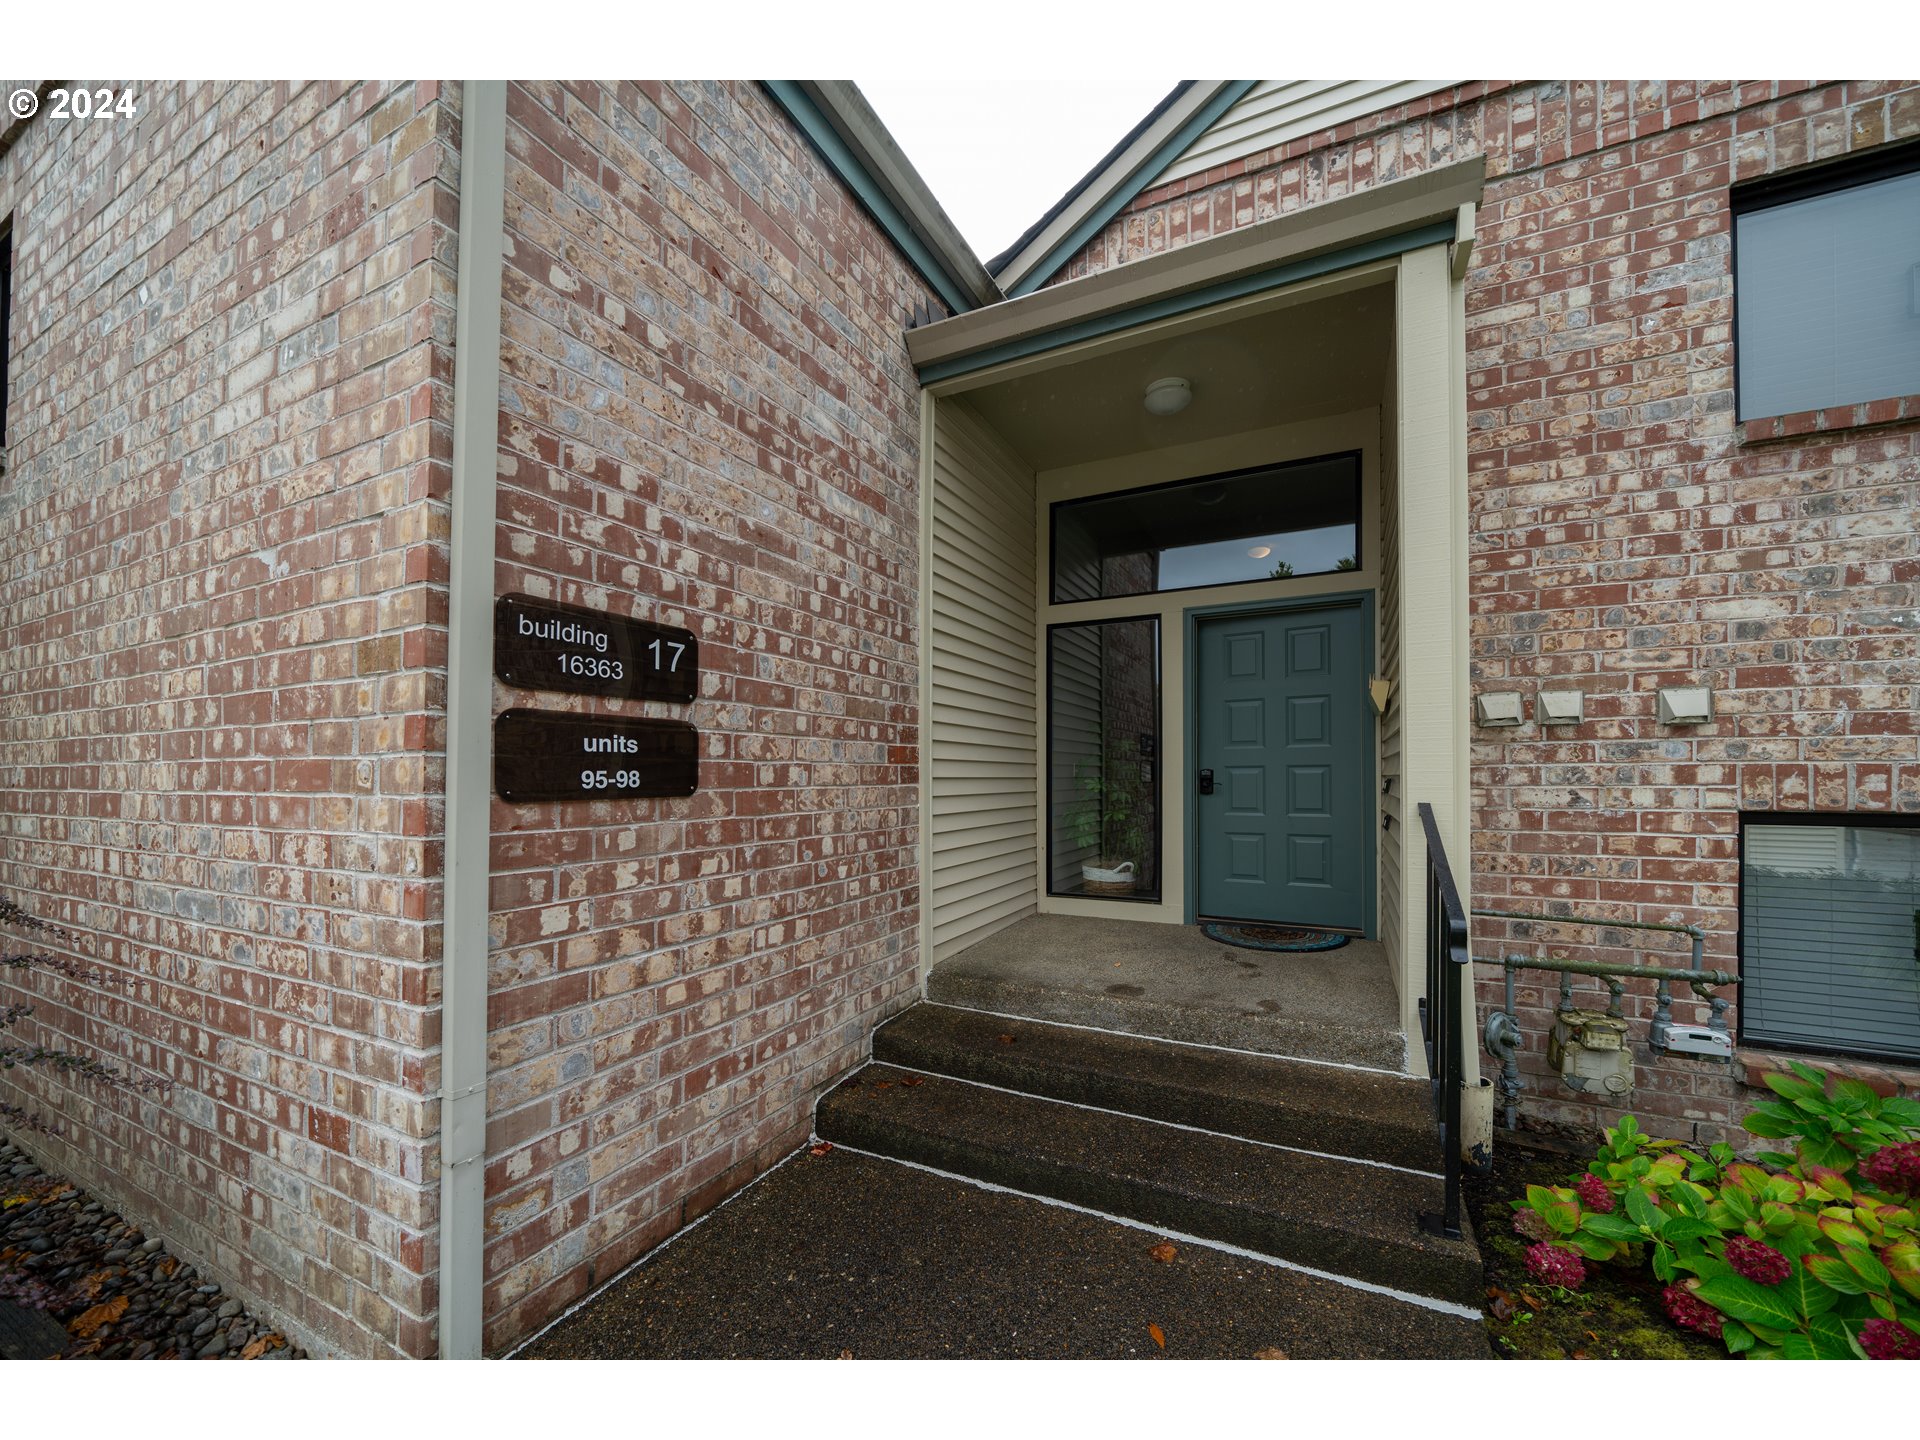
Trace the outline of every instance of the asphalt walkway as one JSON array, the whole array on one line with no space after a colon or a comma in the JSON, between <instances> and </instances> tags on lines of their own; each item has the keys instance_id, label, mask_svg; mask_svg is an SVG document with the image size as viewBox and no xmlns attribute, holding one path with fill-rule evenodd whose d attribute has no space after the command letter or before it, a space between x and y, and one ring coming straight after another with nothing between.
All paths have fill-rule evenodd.
<instances>
[{"instance_id":1,"label":"asphalt walkway","mask_svg":"<svg viewBox=\"0 0 1920 1440\"><path fill-rule=\"evenodd\" d=\"M1169 1259L1156 1233L837 1148L824 1155L799 1154L609 1285L518 1353L529 1358L1488 1358L1480 1322L1178 1239Z\"/></svg>"}]
</instances>

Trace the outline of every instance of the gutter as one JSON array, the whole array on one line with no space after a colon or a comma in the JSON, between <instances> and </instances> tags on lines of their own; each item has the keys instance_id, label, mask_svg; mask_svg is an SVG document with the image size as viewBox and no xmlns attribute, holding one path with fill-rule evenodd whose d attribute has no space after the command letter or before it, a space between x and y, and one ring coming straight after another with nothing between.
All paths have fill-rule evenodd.
<instances>
[{"instance_id":1,"label":"gutter","mask_svg":"<svg viewBox=\"0 0 1920 1440\"><path fill-rule=\"evenodd\" d=\"M1197 309L1236 295L1379 258L1416 244L1448 242L1457 245L1484 184L1485 158L1478 156L1293 212L907 331L907 349L923 383L929 385L1164 315Z\"/></svg>"},{"instance_id":2,"label":"gutter","mask_svg":"<svg viewBox=\"0 0 1920 1440\"><path fill-rule=\"evenodd\" d=\"M764 87L953 312L959 313L1000 301L1003 293L856 86L847 81L763 81Z\"/></svg>"},{"instance_id":3,"label":"gutter","mask_svg":"<svg viewBox=\"0 0 1920 1440\"><path fill-rule=\"evenodd\" d=\"M1183 82L1010 248L991 262L994 276L1010 298L1038 290L1064 266L1132 200L1152 183L1258 82L1245 81Z\"/></svg>"},{"instance_id":4,"label":"gutter","mask_svg":"<svg viewBox=\"0 0 1920 1440\"><path fill-rule=\"evenodd\" d=\"M462 88L450 548L442 963L439 1284L439 1357L480 1358L483 1352L484 1165L486 1116L488 939L491 824L492 617L494 588L506 133L506 87L504 81L466 81Z\"/></svg>"}]
</instances>

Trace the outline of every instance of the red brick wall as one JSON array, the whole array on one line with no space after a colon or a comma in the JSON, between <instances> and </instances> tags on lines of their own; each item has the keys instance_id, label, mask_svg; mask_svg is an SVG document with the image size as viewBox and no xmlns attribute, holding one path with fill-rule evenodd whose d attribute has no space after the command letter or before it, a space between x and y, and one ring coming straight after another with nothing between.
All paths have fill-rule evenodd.
<instances>
[{"instance_id":1,"label":"red brick wall","mask_svg":"<svg viewBox=\"0 0 1920 1440\"><path fill-rule=\"evenodd\" d=\"M1912 82L1477 82L1143 194L1065 269L1074 277L1479 153L1489 169L1466 292L1474 687L1531 691L1546 682L1585 690L1587 722L1568 733L1479 731L1472 749L1474 900L1486 908L1562 909L1706 927L1708 964L1734 968L1740 809L1920 811L1920 636L1913 621L1920 592L1920 429L1897 408L1740 426L1733 418L1729 184L1920 133L1920 86ZM1722 1064L1675 1059L1640 1065L1633 1108L1670 1133L1716 1139L1754 1093ZM1555 993L1550 979L1523 992L1529 1114L1588 1126L1619 1113L1568 1098L1541 1054ZM1542 947L1623 959L1623 933L1486 924L1478 930L1481 953ZM1685 730L1656 724L1655 690L1675 683L1711 684L1718 712L1714 723ZM1920 1077L1860 1066L1888 1086ZM1704 1008L1682 1003L1679 1018L1705 1020Z\"/></svg>"},{"instance_id":2,"label":"red brick wall","mask_svg":"<svg viewBox=\"0 0 1920 1440\"><path fill-rule=\"evenodd\" d=\"M908 314L929 292L762 91L748 84L513 85L510 89L498 587L687 626L700 636L703 680L691 707L496 689L495 705L686 717L702 732L701 791L690 799L495 805L486 1285L489 1348L507 1345L802 1142L817 1093L862 1055L873 1025L909 1001L916 987L918 387L901 339Z\"/></svg>"},{"instance_id":3,"label":"red brick wall","mask_svg":"<svg viewBox=\"0 0 1920 1440\"><path fill-rule=\"evenodd\" d=\"M33 1035L172 1080L170 1094L131 1099L16 1069L0 1077L0 1097L62 1117L66 1138L20 1137L38 1156L101 1194L321 1350L422 1353L432 1348L430 1128L436 1030L439 784L443 650L445 481L456 119L435 85L209 86L133 82L137 119L57 120L45 112L0 139L0 217L13 216L15 257L9 444L0 489L0 891L76 932L69 952L126 976L124 990L6 976L4 998L34 1001Z\"/></svg>"}]
</instances>

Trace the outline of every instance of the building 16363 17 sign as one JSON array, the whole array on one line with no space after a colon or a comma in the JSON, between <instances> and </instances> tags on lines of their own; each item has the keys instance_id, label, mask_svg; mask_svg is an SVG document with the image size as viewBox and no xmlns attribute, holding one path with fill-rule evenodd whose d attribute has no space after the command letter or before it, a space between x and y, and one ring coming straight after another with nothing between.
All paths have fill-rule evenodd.
<instances>
[{"instance_id":1,"label":"building 16363 17 sign","mask_svg":"<svg viewBox=\"0 0 1920 1440\"><path fill-rule=\"evenodd\" d=\"M496 677L518 687L623 698L689 702L695 699L699 664L698 637L686 629L513 594L496 600L494 662Z\"/></svg>"},{"instance_id":2,"label":"building 16363 17 sign","mask_svg":"<svg viewBox=\"0 0 1920 1440\"><path fill-rule=\"evenodd\" d=\"M495 790L510 803L693 795L698 785L698 744L696 728L682 721L633 717L589 716L515 708L496 717L494 737Z\"/></svg>"}]
</instances>

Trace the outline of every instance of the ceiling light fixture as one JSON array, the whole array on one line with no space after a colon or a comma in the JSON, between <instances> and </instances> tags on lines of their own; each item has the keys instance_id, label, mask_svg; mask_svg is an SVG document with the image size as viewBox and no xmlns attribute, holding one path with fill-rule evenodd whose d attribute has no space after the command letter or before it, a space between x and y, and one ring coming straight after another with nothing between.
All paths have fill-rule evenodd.
<instances>
[{"instance_id":1,"label":"ceiling light fixture","mask_svg":"<svg viewBox=\"0 0 1920 1440\"><path fill-rule=\"evenodd\" d=\"M1267 545L1257 545L1250 548L1248 553L1251 558L1264 559L1271 555L1273 549Z\"/></svg>"},{"instance_id":2,"label":"ceiling light fixture","mask_svg":"<svg viewBox=\"0 0 1920 1440\"><path fill-rule=\"evenodd\" d=\"M1147 386L1143 399L1144 406L1149 413L1164 417L1179 413L1188 407L1192 399L1192 391L1189 381L1182 377L1165 377L1154 381Z\"/></svg>"}]
</instances>

